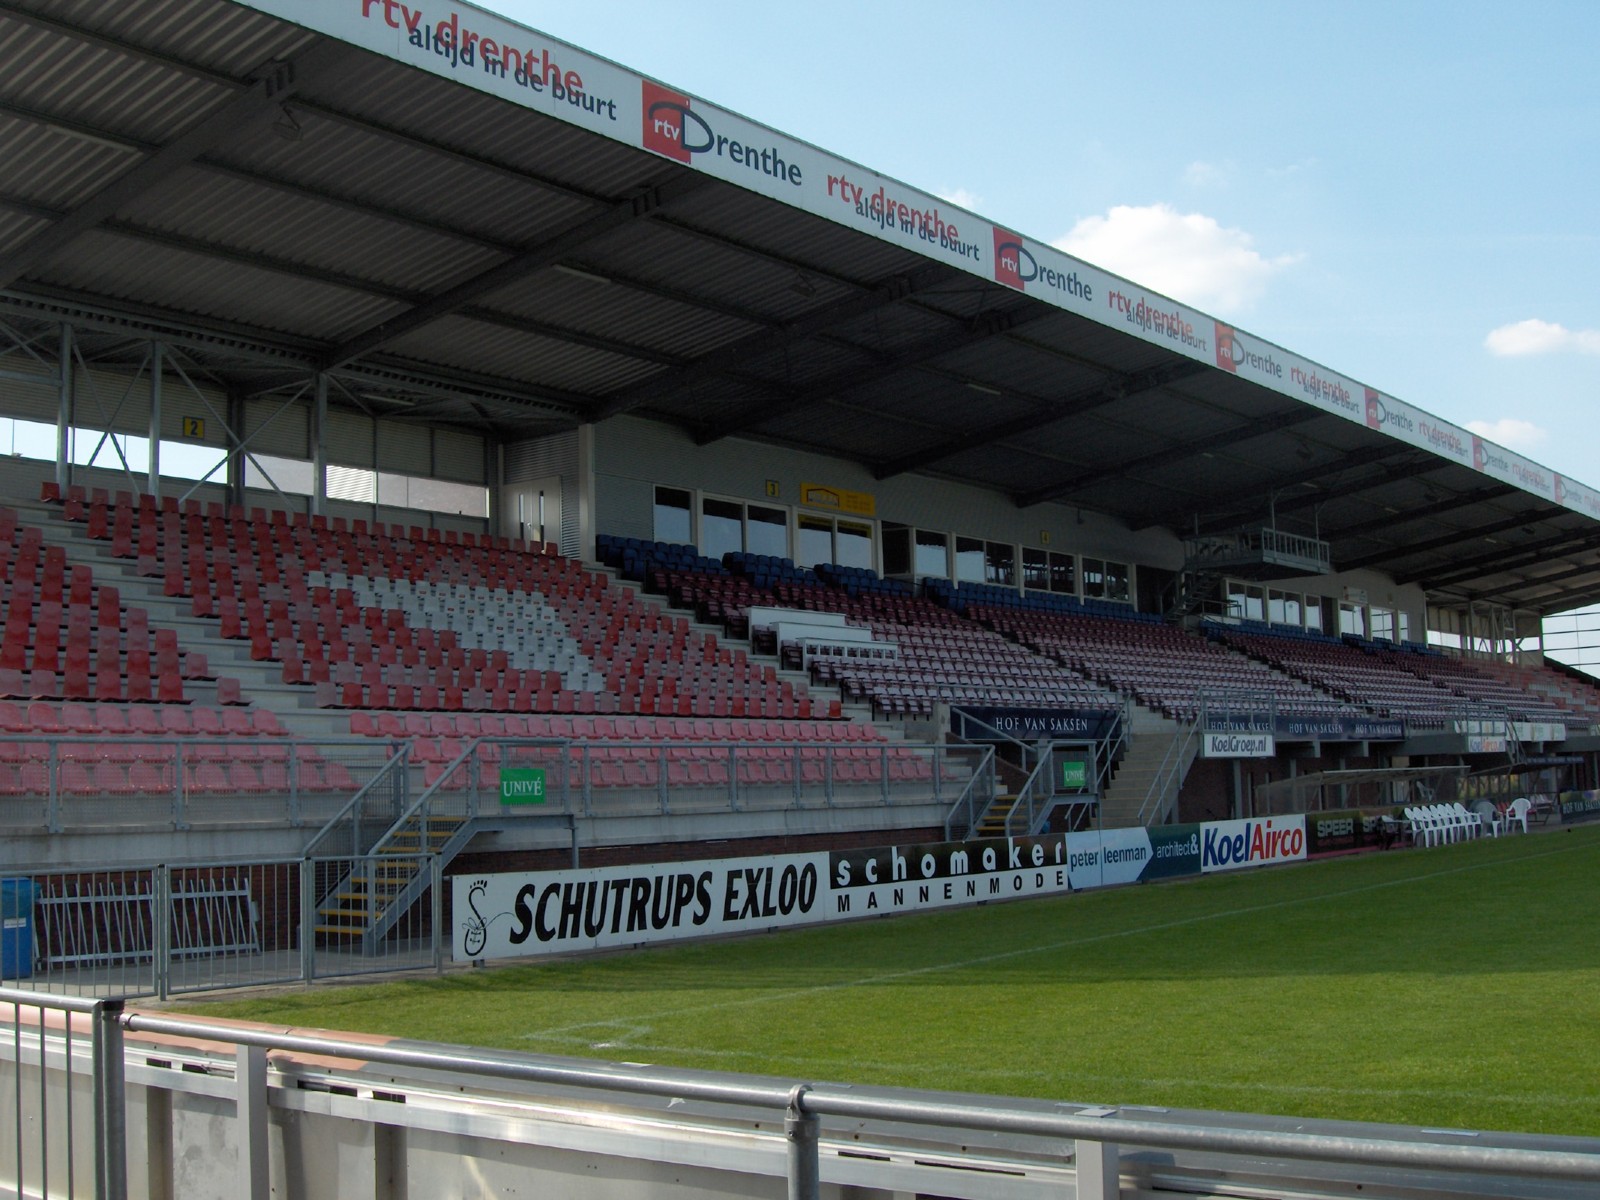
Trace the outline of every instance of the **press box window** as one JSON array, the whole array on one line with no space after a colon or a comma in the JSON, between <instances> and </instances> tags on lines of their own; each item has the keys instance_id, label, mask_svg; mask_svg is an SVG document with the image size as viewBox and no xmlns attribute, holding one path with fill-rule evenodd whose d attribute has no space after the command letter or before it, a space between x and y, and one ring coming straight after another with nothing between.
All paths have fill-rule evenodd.
<instances>
[{"instance_id":1,"label":"press box window","mask_svg":"<svg viewBox=\"0 0 1600 1200\"><path fill-rule=\"evenodd\" d=\"M909 527L885 523L882 530L883 564L883 573L886 578L905 578L910 576L912 571L911 537L913 533Z\"/></svg>"},{"instance_id":2,"label":"press box window","mask_svg":"<svg viewBox=\"0 0 1600 1200\"><path fill-rule=\"evenodd\" d=\"M743 549L743 506L739 503L706 497L702 499L699 547L702 554L720 560L728 553L737 553Z\"/></svg>"},{"instance_id":3,"label":"press box window","mask_svg":"<svg viewBox=\"0 0 1600 1200\"><path fill-rule=\"evenodd\" d=\"M1096 598L1128 602L1130 595L1130 572L1127 564L1084 557L1082 561L1083 579L1083 593L1086 598ZM1231 610L1234 599L1230 585L1229 601Z\"/></svg>"},{"instance_id":4,"label":"press box window","mask_svg":"<svg viewBox=\"0 0 1600 1200\"><path fill-rule=\"evenodd\" d=\"M942 579L950 579L949 538L947 534L936 531L918 529L915 533L915 574L918 578L931 577Z\"/></svg>"},{"instance_id":5,"label":"press box window","mask_svg":"<svg viewBox=\"0 0 1600 1200\"><path fill-rule=\"evenodd\" d=\"M981 539L957 536L955 540L956 578L957 582L965 582L980 583L985 582L985 567L984 544Z\"/></svg>"},{"instance_id":6,"label":"press box window","mask_svg":"<svg viewBox=\"0 0 1600 1200\"><path fill-rule=\"evenodd\" d=\"M1048 553L1041 549L1025 547L1022 550L1022 581L1024 588L1029 590L1048 591L1051 587L1051 579Z\"/></svg>"},{"instance_id":7,"label":"press box window","mask_svg":"<svg viewBox=\"0 0 1600 1200\"><path fill-rule=\"evenodd\" d=\"M784 510L750 504L747 509L746 542L745 549L752 553L781 557L788 557L788 513Z\"/></svg>"},{"instance_id":8,"label":"press box window","mask_svg":"<svg viewBox=\"0 0 1600 1200\"><path fill-rule=\"evenodd\" d=\"M693 543L692 522L692 498L689 491L664 487L656 487L653 511L653 527L655 540L677 544Z\"/></svg>"},{"instance_id":9,"label":"press box window","mask_svg":"<svg viewBox=\"0 0 1600 1200\"><path fill-rule=\"evenodd\" d=\"M1016 583L1015 572L1015 549L1012 545L992 542L986 542L985 547L985 583L1012 586Z\"/></svg>"}]
</instances>

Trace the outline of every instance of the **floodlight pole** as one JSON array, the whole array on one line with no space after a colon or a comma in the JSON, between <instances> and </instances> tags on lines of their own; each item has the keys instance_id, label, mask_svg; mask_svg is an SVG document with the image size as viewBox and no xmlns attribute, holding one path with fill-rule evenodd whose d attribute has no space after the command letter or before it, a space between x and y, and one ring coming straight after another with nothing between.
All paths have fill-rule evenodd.
<instances>
[{"instance_id":1,"label":"floodlight pole","mask_svg":"<svg viewBox=\"0 0 1600 1200\"><path fill-rule=\"evenodd\" d=\"M820 1181L819 1147L820 1137L820 1120L816 1115L805 1113L803 1106L803 1098L809 1087L801 1083L791 1090L785 1116L785 1134L787 1141L787 1168L788 1200L818 1200Z\"/></svg>"}]
</instances>

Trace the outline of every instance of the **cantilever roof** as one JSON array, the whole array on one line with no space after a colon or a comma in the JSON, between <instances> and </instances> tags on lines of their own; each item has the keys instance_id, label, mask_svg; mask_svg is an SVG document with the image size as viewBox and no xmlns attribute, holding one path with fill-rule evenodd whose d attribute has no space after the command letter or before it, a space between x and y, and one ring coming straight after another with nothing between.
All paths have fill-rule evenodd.
<instances>
[{"instance_id":1,"label":"cantilever roof","mask_svg":"<svg viewBox=\"0 0 1600 1200\"><path fill-rule=\"evenodd\" d=\"M88 356L114 363L138 337L160 337L231 388L258 391L323 369L338 381L333 398L400 420L463 424L510 440L628 413L681 426L703 442L750 436L865 464L881 478L915 471L1000 491L1024 506L1055 500L1110 514L1132 526L1217 532L1276 516L1329 540L1336 568L1374 567L1445 602L1478 599L1549 613L1600 600L1600 494L1326 369L909 188L476 8L424 0L411 37L399 7L351 0L0 0L0 317L27 338L70 318L88 333ZM524 69L485 70L487 46L501 63L509 45Z\"/></svg>"}]
</instances>

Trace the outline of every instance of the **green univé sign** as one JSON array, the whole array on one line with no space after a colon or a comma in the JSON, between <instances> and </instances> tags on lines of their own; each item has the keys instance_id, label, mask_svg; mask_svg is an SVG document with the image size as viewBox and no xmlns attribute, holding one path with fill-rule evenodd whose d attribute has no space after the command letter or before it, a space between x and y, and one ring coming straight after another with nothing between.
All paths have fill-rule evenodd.
<instances>
[{"instance_id":1,"label":"green univ\u00e9 sign","mask_svg":"<svg viewBox=\"0 0 1600 1200\"><path fill-rule=\"evenodd\" d=\"M546 800L546 773L544 768L502 768L500 772L500 799L503 804L543 804Z\"/></svg>"},{"instance_id":2,"label":"green univ\u00e9 sign","mask_svg":"<svg viewBox=\"0 0 1600 1200\"><path fill-rule=\"evenodd\" d=\"M1083 760L1062 760L1060 764L1060 787L1064 790L1083 790L1087 784L1087 763Z\"/></svg>"}]
</instances>

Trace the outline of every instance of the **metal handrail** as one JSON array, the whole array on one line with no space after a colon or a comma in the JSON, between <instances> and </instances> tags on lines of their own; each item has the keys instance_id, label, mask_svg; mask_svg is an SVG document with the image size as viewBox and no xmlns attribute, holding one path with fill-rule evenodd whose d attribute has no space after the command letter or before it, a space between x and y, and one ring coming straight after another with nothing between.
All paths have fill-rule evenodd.
<instances>
[{"instance_id":1,"label":"metal handrail","mask_svg":"<svg viewBox=\"0 0 1600 1200\"><path fill-rule=\"evenodd\" d=\"M352 827L350 854L361 855L371 847L361 846L359 812L371 795L376 793L380 783L391 788L395 785L390 773L400 772L399 779L404 780L403 772L409 763L410 744L407 740L370 780L351 797L350 801L315 834L302 849L301 858L313 858L322 847L322 843L332 837L335 830L348 819Z\"/></svg>"},{"instance_id":2,"label":"metal handrail","mask_svg":"<svg viewBox=\"0 0 1600 1200\"><path fill-rule=\"evenodd\" d=\"M1175 798L1177 789L1183 781L1185 761L1189 749L1200 736L1200 722L1180 722L1180 734L1174 738L1156 771L1136 819L1139 825L1150 825L1164 818L1169 802Z\"/></svg>"},{"instance_id":3,"label":"metal handrail","mask_svg":"<svg viewBox=\"0 0 1600 1200\"><path fill-rule=\"evenodd\" d=\"M1048 1138L1074 1144L1078 1194L1110 1194L1120 1175L1118 1145L1351 1166L1586 1182L1600 1181L1600 1155L1589 1149L1524 1148L1256 1128L1231 1120L1137 1120L1107 1108L1065 1104L1052 1109L991 1097L935 1098L915 1093L872 1091L783 1079L761 1080L671 1068L580 1063L466 1047L385 1044L131 1011L115 1017L126 1033L149 1033L251 1048L508 1081L766 1109L786 1116L788 1196L810 1200L818 1194L821 1117ZM48 1006L59 998L0 990L0 1000ZM266 1125L268 1105L252 1108L247 1119ZM238 1131L242 1141L265 1129Z\"/></svg>"},{"instance_id":4,"label":"metal handrail","mask_svg":"<svg viewBox=\"0 0 1600 1200\"><path fill-rule=\"evenodd\" d=\"M996 757L993 746L973 746L969 749L979 752L980 757L960 795L948 811L944 823L945 840L960 840L977 825L995 797ZM964 814L965 821L957 824Z\"/></svg>"}]
</instances>

